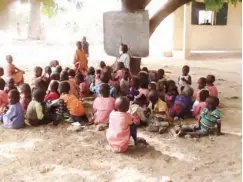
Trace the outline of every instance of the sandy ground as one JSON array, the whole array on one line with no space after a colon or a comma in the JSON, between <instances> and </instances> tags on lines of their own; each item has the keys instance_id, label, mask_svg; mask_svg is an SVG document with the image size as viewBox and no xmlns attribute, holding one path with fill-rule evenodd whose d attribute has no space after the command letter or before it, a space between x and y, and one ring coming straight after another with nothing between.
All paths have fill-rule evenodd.
<instances>
[{"instance_id":1,"label":"sandy ground","mask_svg":"<svg viewBox=\"0 0 243 182\"><path fill-rule=\"evenodd\" d=\"M211 73L217 77L216 84L220 92L219 96L221 101L220 108L223 112L222 131L228 133L234 133L220 136L213 136L202 138L197 141L190 139L180 139L176 138L170 133L161 135L157 134L152 134L141 128L138 134L143 137L148 141L149 145L130 148L126 154L115 154L106 150L107 143L103 132L97 132L93 126L89 127L78 133L67 131L68 124L63 124L57 127L51 125L34 128L29 127L19 130L8 130L0 128L0 181L7 182L29 182L33 181L40 182L78 182L82 181L89 182L136 182L141 181L156 182L162 181L163 176L167 176L175 182L227 182L232 181L236 182L241 181L242 174L241 171L242 166L241 162L242 156L241 152L242 144L241 137L242 115L242 95L242 81L241 71L242 63L240 58L211 60L193 60L186 62L174 59L170 60L164 58L158 59L150 59L143 60L143 64L152 69L164 68L168 77L176 80L180 73L183 64L187 64L191 66L191 72L194 88L198 78ZM56 52L51 52L56 48L49 46L44 46L40 45L33 47L16 45L4 46L0 46L1 58L0 64L4 63L3 57L10 52L16 57L16 65L23 65L27 71L26 79L30 79L30 72L36 64L43 65L51 57L58 56L63 64L67 64L67 59L72 57L72 50L64 52L60 51ZM98 59L95 59L89 63L96 66ZM24 62L27 57L29 61Z\"/></svg>"}]
</instances>

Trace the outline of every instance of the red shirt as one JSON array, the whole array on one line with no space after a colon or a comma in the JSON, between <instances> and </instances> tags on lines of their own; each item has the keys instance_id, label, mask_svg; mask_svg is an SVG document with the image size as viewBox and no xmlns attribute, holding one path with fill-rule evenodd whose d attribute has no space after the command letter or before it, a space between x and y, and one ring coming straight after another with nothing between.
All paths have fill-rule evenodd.
<instances>
[{"instance_id":1,"label":"red shirt","mask_svg":"<svg viewBox=\"0 0 243 182\"><path fill-rule=\"evenodd\" d=\"M50 92L48 95L47 93L44 100L47 101L51 101L59 99L59 97L60 97L58 93L54 92Z\"/></svg>"}]
</instances>

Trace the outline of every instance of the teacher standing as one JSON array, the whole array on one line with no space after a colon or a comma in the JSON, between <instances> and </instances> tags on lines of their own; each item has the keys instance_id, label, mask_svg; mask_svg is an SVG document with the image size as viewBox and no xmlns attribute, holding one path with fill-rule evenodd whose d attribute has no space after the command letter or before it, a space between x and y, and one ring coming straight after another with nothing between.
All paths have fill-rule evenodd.
<instances>
[{"instance_id":1,"label":"teacher standing","mask_svg":"<svg viewBox=\"0 0 243 182\"><path fill-rule=\"evenodd\" d=\"M129 54L128 53L128 46L125 44L121 44L120 47L119 51L120 55L117 59L117 62L123 62L125 67L129 69L130 71L130 61L131 59Z\"/></svg>"}]
</instances>

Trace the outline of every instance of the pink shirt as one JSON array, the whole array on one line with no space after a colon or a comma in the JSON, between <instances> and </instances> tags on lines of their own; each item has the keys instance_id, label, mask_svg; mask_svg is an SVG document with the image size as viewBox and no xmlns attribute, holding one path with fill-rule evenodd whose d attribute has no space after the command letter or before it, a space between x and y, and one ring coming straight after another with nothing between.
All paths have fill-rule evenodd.
<instances>
[{"instance_id":1,"label":"pink shirt","mask_svg":"<svg viewBox=\"0 0 243 182\"><path fill-rule=\"evenodd\" d=\"M3 113L3 112L5 108L8 104L8 96L6 92L2 90L0 90L0 114Z\"/></svg>"},{"instance_id":2,"label":"pink shirt","mask_svg":"<svg viewBox=\"0 0 243 182\"><path fill-rule=\"evenodd\" d=\"M147 99L149 95L149 90L147 89L140 88L138 89L139 93L140 94L144 94L146 97Z\"/></svg>"},{"instance_id":3,"label":"pink shirt","mask_svg":"<svg viewBox=\"0 0 243 182\"><path fill-rule=\"evenodd\" d=\"M116 73L116 74L115 78L119 80L120 81L122 79L123 75L123 70L118 70Z\"/></svg>"},{"instance_id":4,"label":"pink shirt","mask_svg":"<svg viewBox=\"0 0 243 182\"><path fill-rule=\"evenodd\" d=\"M93 105L93 109L96 111L94 115L94 123L99 124L103 123L106 124L109 122L109 117L110 113L114 110L115 106L115 99L111 97L105 98L101 96L98 96L94 101Z\"/></svg>"},{"instance_id":5,"label":"pink shirt","mask_svg":"<svg viewBox=\"0 0 243 182\"><path fill-rule=\"evenodd\" d=\"M125 152L127 149L129 144L130 136L130 126L132 123L132 118L131 114L123 112L113 111L112 111L110 115L109 122L109 127L106 134L107 139L112 148L114 152Z\"/></svg>"},{"instance_id":6,"label":"pink shirt","mask_svg":"<svg viewBox=\"0 0 243 182\"><path fill-rule=\"evenodd\" d=\"M207 85L206 88L208 89L210 96L213 96L218 97L218 92L217 88L213 85L211 86Z\"/></svg>"},{"instance_id":7,"label":"pink shirt","mask_svg":"<svg viewBox=\"0 0 243 182\"><path fill-rule=\"evenodd\" d=\"M196 105L194 110L193 113L194 117L198 120L200 117L200 115L203 109L206 108L207 104L206 106L206 102L200 102L200 103Z\"/></svg>"}]
</instances>

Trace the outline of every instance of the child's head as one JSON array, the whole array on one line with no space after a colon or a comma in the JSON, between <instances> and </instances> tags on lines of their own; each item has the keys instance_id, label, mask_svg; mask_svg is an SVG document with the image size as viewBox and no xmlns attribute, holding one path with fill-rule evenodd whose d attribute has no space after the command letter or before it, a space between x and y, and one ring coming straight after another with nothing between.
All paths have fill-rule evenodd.
<instances>
[{"instance_id":1,"label":"child's head","mask_svg":"<svg viewBox=\"0 0 243 182\"><path fill-rule=\"evenodd\" d=\"M118 62L117 65L117 69L120 70L124 69L125 67L123 62Z\"/></svg>"},{"instance_id":2,"label":"child's head","mask_svg":"<svg viewBox=\"0 0 243 182\"><path fill-rule=\"evenodd\" d=\"M207 106L207 108L211 111L215 110L218 106L219 105L219 101L218 97L213 96L209 96L209 98L208 96L206 100Z\"/></svg>"},{"instance_id":3,"label":"child's head","mask_svg":"<svg viewBox=\"0 0 243 182\"><path fill-rule=\"evenodd\" d=\"M120 53L127 53L128 51L128 46L125 44L121 44L120 47Z\"/></svg>"},{"instance_id":4,"label":"child's head","mask_svg":"<svg viewBox=\"0 0 243 182\"><path fill-rule=\"evenodd\" d=\"M109 72L102 72L100 78L101 82L106 83L108 84L109 80L110 80L111 76Z\"/></svg>"},{"instance_id":5,"label":"child's head","mask_svg":"<svg viewBox=\"0 0 243 182\"><path fill-rule=\"evenodd\" d=\"M12 64L13 60L12 56L11 55L7 55L6 57L6 61L10 64Z\"/></svg>"},{"instance_id":6,"label":"child's head","mask_svg":"<svg viewBox=\"0 0 243 182\"><path fill-rule=\"evenodd\" d=\"M62 67L61 66L57 66L56 68L56 72L60 74L62 71Z\"/></svg>"},{"instance_id":7,"label":"child's head","mask_svg":"<svg viewBox=\"0 0 243 182\"><path fill-rule=\"evenodd\" d=\"M205 88L207 81L207 79L203 77L201 77L200 79L199 77L198 84L198 89L202 89Z\"/></svg>"},{"instance_id":8,"label":"child's head","mask_svg":"<svg viewBox=\"0 0 243 182\"><path fill-rule=\"evenodd\" d=\"M182 95L192 97L194 92L193 88L189 87L184 87L183 92L182 90Z\"/></svg>"},{"instance_id":9,"label":"child's head","mask_svg":"<svg viewBox=\"0 0 243 182\"><path fill-rule=\"evenodd\" d=\"M45 74L51 75L52 71L50 66L46 66L45 69Z\"/></svg>"},{"instance_id":10,"label":"child's head","mask_svg":"<svg viewBox=\"0 0 243 182\"><path fill-rule=\"evenodd\" d=\"M54 80L59 81L60 79L60 74L58 73L52 73L50 77L51 80Z\"/></svg>"},{"instance_id":11,"label":"child's head","mask_svg":"<svg viewBox=\"0 0 243 182\"><path fill-rule=\"evenodd\" d=\"M178 93L177 94L177 89L175 81L171 80L168 80L166 83L166 92L169 96L170 95L176 96Z\"/></svg>"},{"instance_id":12,"label":"child's head","mask_svg":"<svg viewBox=\"0 0 243 182\"><path fill-rule=\"evenodd\" d=\"M209 91L207 90L201 90L199 95L200 101L201 102L205 102L207 98L208 96L209 98Z\"/></svg>"},{"instance_id":13,"label":"child's head","mask_svg":"<svg viewBox=\"0 0 243 182\"><path fill-rule=\"evenodd\" d=\"M65 67L64 71L68 72L70 69L69 67Z\"/></svg>"},{"instance_id":14,"label":"child's head","mask_svg":"<svg viewBox=\"0 0 243 182\"><path fill-rule=\"evenodd\" d=\"M138 89L139 89L140 84L140 80L139 77L135 76L132 78L132 83L131 84L133 88Z\"/></svg>"},{"instance_id":15,"label":"child's head","mask_svg":"<svg viewBox=\"0 0 243 182\"><path fill-rule=\"evenodd\" d=\"M12 104L17 104L18 103L20 99L20 95L18 91L19 90L13 89L15 90L11 90L8 94L8 100L9 104L14 105Z\"/></svg>"},{"instance_id":16,"label":"child's head","mask_svg":"<svg viewBox=\"0 0 243 182\"><path fill-rule=\"evenodd\" d=\"M129 70L130 69L127 68L123 69L123 78L124 80L128 80L129 78Z\"/></svg>"},{"instance_id":17,"label":"child's head","mask_svg":"<svg viewBox=\"0 0 243 182\"><path fill-rule=\"evenodd\" d=\"M20 85L20 93L23 94L28 97L31 97L31 89L29 84L25 83L24 83Z\"/></svg>"},{"instance_id":18,"label":"child's head","mask_svg":"<svg viewBox=\"0 0 243 182\"><path fill-rule=\"evenodd\" d=\"M83 75L79 73L79 75L78 73L75 77L75 80L77 85L81 85L79 84L84 82L84 76Z\"/></svg>"},{"instance_id":19,"label":"child's head","mask_svg":"<svg viewBox=\"0 0 243 182\"><path fill-rule=\"evenodd\" d=\"M77 49L82 49L82 42L81 41L77 41L76 45L77 47Z\"/></svg>"},{"instance_id":20,"label":"child's head","mask_svg":"<svg viewBox=\"0 0 243 182\"><path fill-rule=\"evenodd\" d=\"M152 104L156 104L157 100L158 102L159 96L159 95L157 91L155 90L153 90L149 92L149 99Z\"/></svg>"},{"instance_id":21,"label":"child's head","mask_svg":"<svg viewBox=\"0 0 243 182\"><path fill-rule=\"evenodd\" d=\"M8 78L7 82L7 86L10 88L14 87L15 83L13 78Z\"/></svg>"},{"instance_id":22,"label":"child's head","mask_svg":"<svg viewBox=\"0 0 243 182\"><path fill-rule=\"evenodd\" d=\"M111 76L112 71L113 71L112 67L108 66L106 66L103 70L103 72L108 72Z\"/></svg>"},{"instance_id":23,"label":"child's head","mask_svg":"<svg viewBox=\"0 0 243 182\"><path fill-rule=\"evenodd\" d=\"M130 102L129 101L127 97L123 96L119 97L118 97L115 102L115 108L120 112L126 112L128 111Z\"/></svg>"},{"instance_id":24,"label":"child's head","mask_svg":"<svg viewBox=\"0 0 243 182\"><path fill-rule=\"evenodd\" d=\"M141 72L139 73L140 87L144 89L148 89L149 81L148 76L149 75L143 72Z\"/></svg>"},{"instance_id":25,"label":"child's head","mask_svg":"<svg viewBox=\"0 0 243 182\"><path fill-rule=\"evenodd\" d=\"M100 64L100 68L103 69L107 66L106 65L104 61L101 61Z\"/></svg>"},{"instance_id":26,"label":"child's head","mask_svg":"<svg viewBox=\"0 0 243 182\"><path fill-rule=\"evenodd\" d=\"M57 81L53 81L52 83L51 81L50 88L52 92L54 92L58 93L58 91L59 83Z\"/></svg>"},{"instance_id":27,"label":"child's head","mask_svg":"<svg viewBox=\"0 0 243 182\"><path fill-rule=\"evenodd\" d=\"M188 75L190 71L190 67L188 65L184 65L186 66L183 66L182 70L183 76L187 76Z\"/></svg>"},{"instance_id":28,"label":"child's head","mask_svg":"<svg viewBox=\"0 0 243 182\"><path fill-rule=\"evenodd\" d=\"M69 77L74 78L75 76L75 70L71 69L68 70L68 75Z\"/></svg>"},{"instance_id":29,"label":"child's head","mask_svg":"<svg viewBox=\"0 0 243 182\"><path fill-rule=\"evenodd\" d=\"M70 90L70 84L67 82L61 82L59 85L59 93L62 94L68 94Z\"/></svg>"},{"instance_id":30,"label":"child's head","mask_svg":"<svg viewBox=\"0 0 243 182\"><path fill-rule=\"evenodd\" d=\"M0 90L4 90L5 86L5 82L4 79L0 78Z\"/></svg>"},{"instance_id":31,"label":"child's head","mask_svg":"<svg viewBox=\"0 0 243 182\"><path fill-rule=\"evenodd\" d=\"M44 90L39 88L37 90L36 88L33 92L32 96L35 101L40 102L40 103L44 101L45 94L46 94Z\"/></svg>"},{"instance_id":32,"label":"child's head","mask_svg":"<svg viewBox=\"0 0 243 182\"><path fill-rule=\"evenodd\" d=\"M158 77L157 72L152 72L149 74L151 79L153 82L157 82L158 81Z\"/></svg>"},{"instance_id":33,"label":"child's head","mask_svg":"<svg viewBox=\"0 0 243 182\"><path fill-rule=\"evenodd\" d=\"M41 67L37 66L36 66L34 70L34 73L36 77L38 77L42 76L42 71L43 71Z\"/></svg>"},{"instance_id":34,"label":"child's head","mask_svg":"<svg viewBox=\"0 0 243 182\"><path fill-rule=\"evenodd\" d=\"M136 96L135 97L134 103L140 105L138 106L142 107L147 104L147 99L145 95L143 94L138 94L140 95Z\"/></svg>"},{"instance_id":35,"label":"child's head","mask_svg":"<svg viewBox=\"0 0 243 182\"><path fill-rule=\"evenodd\" d=\"M1 66L0 69L0 77L4 75L4 70Z\"/></svg>"},{"instance_id":36,"label":"child's head","mask_svg":"<svg viewBox=\"0 0 243 182\"><path fill-rule=\"evenodd\" d=\"M215 81L215 76L213 75L208 75L206 79L207 79L207 84L211 84L212 85Z\"/></svg>"},{"instance_id":37,"label":"child's head","mask_svg":"<svg viewBox=\"0 0 243 182\"><path fill-rule=\"evenodd\" d=\"M149 91L156 90L156 85L153 81L152 83L150 83L148 87Z\"/></svg>"},{"instance_id":38,"label":"child's head","mask_svg":"<svg viewBox=\"0 0 243 182\"><path fill-rule=\"evenodd\" d=\"M164 75L165 73L163 69L159 69L157 75L158 75L158 79L160 79L164 78Z\"/></svg>"},{"instance_id":39,"label":"child's head","mask_svg":"<svg viewBox=\"0 0 243 182\"><path fill-rule=\"evenodd\" d=\"M140 70L144 72L149 73L149 71L147 67L144 67Z\"/></svg>"},{"instance_id":40,"label":"child's head","mask_svg":"<svg viewBox=\"0 0 243 182\"><path fill-rule=\"evenodd\" d=\"M60 75L60 81L65 81L69 80L68 73L66 71L62 71Z\"/></svg>"},{"instance_id":41,"label":"child's head","mask_svg":"<svg viewBox=\"0 0 243 182\"><path fill-rule=\"evenodd\" d=\"M109 97L110 93L110 86L107 84L102 84L100 88L100 92L102 96L106 98Z\"/></svg>"},{"instance_id":42,"label":"child's head","mask_svg":"<svg viewBox=\"0 0 243 182\"><path fill-rule=\"evenodd\" d=\"M52 60L50 63L50 67L55 67L59 66L59 64L58 60Z\"/></svg>"},{"instance_id":43,"label":"child's head","mask_svg":"<svg viewBox=\"0 0 243 182\"><path fill-rule=\"evenodd\" d=\"M92 67L89 67L88 71L88 75L95 75L95 71L94 67L90 66Z\"/></svg>"},{"instance_id":44,"label":"child's head","mask_svg":"<svg viewBox=\"0 0 243 182\"><path fill-rule=\"evenodd\" d=\"M39 89L46 90L47 84L46 86L46 82L42 79L37 79L35 82L35 89Z\"/></svg>"}]
</instances>

